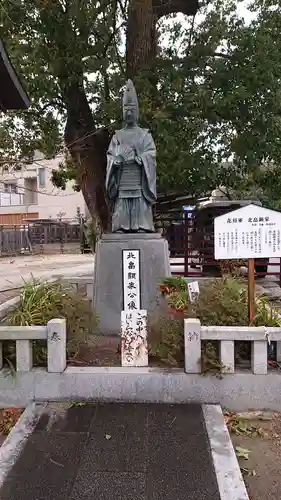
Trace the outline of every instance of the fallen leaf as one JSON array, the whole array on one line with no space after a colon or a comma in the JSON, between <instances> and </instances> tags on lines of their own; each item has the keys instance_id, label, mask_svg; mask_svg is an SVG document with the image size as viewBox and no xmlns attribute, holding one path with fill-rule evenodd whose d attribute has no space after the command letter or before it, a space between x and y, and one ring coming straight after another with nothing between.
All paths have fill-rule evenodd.
<instances>
[{"instance_id":1,"label":"fallen leaf","mask_svg":"<svg viewBox=\"0 0 281 500\"><path fill-rule=\"evenodd\" d=\"M241 468L241 471L243 475L251 476L255 477L256 476L256 472L255 469Z\"/></svg>"},{"instance_id":2,"label":"fallen leaf","mask_svg":"<svg viewBox=\"0 0 281 500\"><path fill-rule=\"evenodd\" d=\"M250 459L249 458L249 454L252 452L250 450L243 448L239 446L237 446L236 449L236 454L238 458L242 458L246 460Z\"/></svg>"}]
</instances>

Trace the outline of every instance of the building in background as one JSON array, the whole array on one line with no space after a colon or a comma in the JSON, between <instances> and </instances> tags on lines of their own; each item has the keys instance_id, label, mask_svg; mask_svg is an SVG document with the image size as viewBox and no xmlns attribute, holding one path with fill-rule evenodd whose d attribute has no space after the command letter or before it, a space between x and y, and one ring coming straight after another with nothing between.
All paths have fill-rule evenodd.
<instances>
[{"instance_id":1,"label":"building in background","mask_svg":"<svg viewBox=\"0 0 281 500\"><path fill-rule=\"evenodd\" d=\"M52 170L59 169L59 164L63 159L62 155L50 160L45 160L40 153L36 152L33 163L21 166L16 171L14 167L5 166L0 173L0 224L21 224L31 219L72 219L76 217L78 213L85 214L85 204L83 196L81 192L76 192L72 190L73 183L69 182L65 190L54 187L51 180Z\"/></svg>"}]
</instances>

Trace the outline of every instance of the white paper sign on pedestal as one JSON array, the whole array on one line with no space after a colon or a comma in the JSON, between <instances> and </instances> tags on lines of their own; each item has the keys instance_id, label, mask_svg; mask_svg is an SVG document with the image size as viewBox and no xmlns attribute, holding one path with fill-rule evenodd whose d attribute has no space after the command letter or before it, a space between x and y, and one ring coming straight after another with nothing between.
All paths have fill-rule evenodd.
<instances>
[{"instance_id":1,"label":"white paper sign on pedestal","mask_svg":"<svg viewBox=\"0 0 281 500\"><path fill-rule=\"evenodd\" d=\"M147 333L147 310L132 311L121 311L121 366L148 366L148 356Z\"/></svg>"},{"instance_id":2,"label":"white paper sign on pedestal","mask_svg":"<svg viewBox=\"0 0 281 500\"><path fill-rule=\"evenodd\" d=\"M140 254L139 250L123 250L123 307L124 311L134 311L139 310L141 306L140 303Z\"/></svg>"},{"instance_id":3,"label":"white paper sign on pedestal","mask_svg":"<svg viewBox=\"0 0 281 500\"><path fill-rule=\"evenodd\" d=\"M215 218L214 224L215 246L215 259L249 259L262 258L281 257L281 213L251 204Z\"/></svg>"},{"instance_id":4,"label":"white paper sign on pedestal","mask_svg":"<svg viewBox=\"0 0 281 500\"><path fill-rule=\"evenodd\" d=\"M195 282L189 282L188 284L188 288L189 298L191 302L194 302L198 297L200 292L199 290L199 286L198 281L193 281Z\"/></svg>"}]
</instances>

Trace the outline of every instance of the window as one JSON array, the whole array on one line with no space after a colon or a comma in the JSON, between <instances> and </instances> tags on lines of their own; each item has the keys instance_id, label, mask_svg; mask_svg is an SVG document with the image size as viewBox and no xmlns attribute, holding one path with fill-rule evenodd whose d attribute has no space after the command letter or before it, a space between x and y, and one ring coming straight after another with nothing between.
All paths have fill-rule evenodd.
<instances>
[{"instance_id":1,"label":"window","mask_svg":"<svg viewBox=\"0 0 281 500\"><path fill-rule=\"evenodd\" d=\"M45 187L45 168L40 168L38 169L39 181L39 187Z\"/></svg>"},{"instance_id":2,"label":"window","mask_svg":"<svg viewBox=\"0 0 281 500\"><path fill-rule=\"evenodd\" d=\"M5 193L9 193L13 194L17 193L17 184L13 183L4 183L4 189Z\"/></svg>"}]
</instances>

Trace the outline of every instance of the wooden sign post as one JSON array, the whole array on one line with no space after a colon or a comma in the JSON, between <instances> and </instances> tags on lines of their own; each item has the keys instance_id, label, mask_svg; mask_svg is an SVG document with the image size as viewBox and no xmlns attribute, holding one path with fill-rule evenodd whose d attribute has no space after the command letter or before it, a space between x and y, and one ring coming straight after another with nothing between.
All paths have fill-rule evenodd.
<instances>
[{"instance_id":1,"label":"wooden sign post","mask_svg":"<svg viewBox=\"0 0 281 500\"><path fill-rule=\"evenodd\" d=\"M222 215L215 218L214 224L215 248L215 260L231 260L248 259L248 300L249 322L253 321L255 317L255 259L281 258L281 213L276 211L271 210L252 204L244 206L244 207Z\"/></svg>"},{"instance_id":2,"label":"wooden sign post","mask_svg":"<svg viewBox=\"0 0 281 500\"><path fill-rule=\"evenodd\" d=\"M253 259L249 259L248 262L248 306L249 322L253 322L255 315L255 260Z\"/></svg>"}]
</instances>

